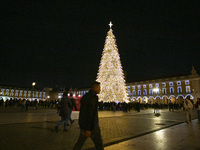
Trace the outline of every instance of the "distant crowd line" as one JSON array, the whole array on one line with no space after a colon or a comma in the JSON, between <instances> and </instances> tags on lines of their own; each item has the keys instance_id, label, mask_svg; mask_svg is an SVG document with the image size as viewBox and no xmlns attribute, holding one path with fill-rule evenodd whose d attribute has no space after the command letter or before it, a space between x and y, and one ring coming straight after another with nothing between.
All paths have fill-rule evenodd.
<instances>
[{"instance_id":1,"label":"distant crowd line","mask_svg":"<svg viewBox=\"0 0 200 150\"><path fill-rule=\"evenodd\" d=\"M143 103L135 102L125 103L105 102L98 102L98 108L99 110L118 111L122 111L127 112L131 110L134 110L140 112L140 110L148 109L150 108L155 109L169 109L169 111L179 110L182 109L183 111L185 110L183 104L184 103L177 104L179 103L173 103L163 104L153 103L155 104ZM26 110L27 112L29 107L33 107L37 110L39 107L46 108L54 108L59 109L59 100L44 100L46 101L41 100L37 101L36 98L34 101L30 101L25 99L12 99L12 97L9 101L8 98L5 102L2 98L0 101L0 107L6 107L4 108L11 107L21 107L21 111L25 112Z\"/></svg>"},{"instance_id":2,"label":"distant crowd line","mask_svg":"<svg viewBox=\"0 0 200 150\"><path fill-rule=\"evenodd\" d=\"M38 102L36 98L34 101L32 101L24 99L18 99L16 98L12 99L12 97L9 101L8 98L5 102L2 98L0 101L0 107L6 107L4 108L11 107L21 107L21 110L24 111L28 111L29 106L30 107L34 107L34 109L38 109L39 107L48 108L53 108L57 107L58 103L58 100L49 100L51 101L44 100L46 101L40 100Z\"/></svg>"},{"instance_id":3,"label":"distant crowd line","mask_svg":"<svg viewBox=\"0 0 200 150\"><path fill-rule=\"evenodd\" d=\"M156 103L152 104L146 103L133 102L127 103L123 102L125 103L118 103L118 104L114 102L107 103L99 102L99 105L98 106L99 110L109 110L114 111L118 110L122 111L127 112L131 110L134 110L140 112L140 110L149 109L149 108L156 109L154 108L159 109L169 109L169 111L179 110L182 109L184 111L185 110L183 102L179 104L177 103L171 103L171 102L167 104L160 104Z\"/></svg>"}]
</instances>

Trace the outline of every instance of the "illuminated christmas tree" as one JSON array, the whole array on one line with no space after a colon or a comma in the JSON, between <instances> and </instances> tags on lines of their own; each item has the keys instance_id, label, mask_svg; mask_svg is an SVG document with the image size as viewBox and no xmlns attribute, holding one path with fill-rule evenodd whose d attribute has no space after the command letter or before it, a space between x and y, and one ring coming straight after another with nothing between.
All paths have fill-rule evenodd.
<instances>
[{"instance_id":1,"label":"illuminated christmas tree","mask_svg":"<svg viewBox=\"0 0 200 150\"><path fill-rule=\"evenodd\" d=\"M116 43L115 37L111 28L112 27L112 23L110 21L109 27L110 25L110 29L107 34L101 60L100 62L99 71L97 75L97 81L101 83L101 91L99 95L99 101L110 102L127 102L128 100L127 94L126 92L126 88L124 76L120 59L117 46Z\"/></svg>"}]
</instances>

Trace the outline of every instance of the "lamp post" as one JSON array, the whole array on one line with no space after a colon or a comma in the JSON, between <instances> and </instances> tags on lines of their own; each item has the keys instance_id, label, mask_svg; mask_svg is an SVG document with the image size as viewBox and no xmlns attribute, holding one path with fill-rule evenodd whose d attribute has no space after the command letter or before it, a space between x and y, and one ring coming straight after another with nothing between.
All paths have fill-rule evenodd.
<instances>
[{"instance_id":1,"label":"lamp post","mask_svg":"<svg viewBox=\"0 0 200 150\"><path fill-rule=\"evenodd\" d=\"M160 90L159 89L158 87L157 87L153 89L153 92L157 93L155 94L158 95ZM157 102L157 99L155 99L155 102Z\"/></svg>"},{"instance_id":2,"label":"lamp post","mask_svg":"<svg viewBox=\"0 0 200 150\"><path fill-rule=\"evenodd\" d=\"M154 88L153 91L156 92L157 95L159 91L159 88Z\"/></svg>"},{"instance_id":3,"label":"lamp post","mask_svg":"<svg viewBox=\"0 0 200 150\"><path fill-rule=\"evenodd\" d=\"M33 91L34 87L36 84L34 81L32 84L32 101L34 96L33 94Z\"/></svg>"}]
</instances>

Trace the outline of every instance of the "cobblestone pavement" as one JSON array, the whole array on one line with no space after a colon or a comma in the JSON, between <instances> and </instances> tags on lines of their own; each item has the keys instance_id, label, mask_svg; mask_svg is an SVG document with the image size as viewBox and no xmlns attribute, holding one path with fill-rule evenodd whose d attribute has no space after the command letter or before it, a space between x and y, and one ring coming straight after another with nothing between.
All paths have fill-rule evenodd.
<instances>
[{"instance_id":1,"label":"cobblestone pavement","mask_svg":"<svg viewBox=\"0 0 200 150\"><path fill-rule=\"evenodd\" d=\"M121 142L105 147L105 150L200 150L200 141L199 143L200 135L200 124L196 123L199 121L197 119L193 120L192 119L192 124L189 125L185 123L183 123L167 128L156 131L142 136Z\"/></svg>"},{"instance_id":2,"label":"cobblestone pavement","mask_svg":"<svg viewBox=\"0 0 200 150\"><path fill-rule=\"evenodd\" d=\"M78 116L78 112L73 112L72 117L76 119L74 123L68 127L68 131L63 133L63 126L60 126L58 134L53 130L60 118L55 110L50 109L46 110L40 109L42 110L31 110L27 113L14 112L10 111L8 112L0 110L0 150L41 150L45 149L52 150L72 150L73 147L79 136ZM153 114L153 109L143 110L139 113L134 111L124 113L120 111L113 112L109 111L99 111L99 118L100 116L99 122L102 134L103 142L105 147L114 144L145 135L149 133L175 125L185 121L185 112L180 110L178 111L170 112L167 110L161 110L161 116L157 117ZM91 149L95 146L89 138L84 145L83 149ZM194 111L192 117L195 118L197 117L196 111Z\"/></svg>"}]
</instances>

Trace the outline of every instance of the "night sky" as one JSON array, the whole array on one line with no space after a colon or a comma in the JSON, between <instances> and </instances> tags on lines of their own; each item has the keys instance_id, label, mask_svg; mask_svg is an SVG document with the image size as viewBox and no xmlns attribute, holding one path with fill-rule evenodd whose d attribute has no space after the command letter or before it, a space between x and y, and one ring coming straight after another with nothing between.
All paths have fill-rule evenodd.
<instances>
[{"instance_id":1,"label":"night sky","mask_svg":"<svg viewBox=\"0 0 200 150\"><path fill-rule=\"evenodd\" d=\"M102 53L109 28L108 24L111 20L113 24L112 30L115 36L123 68L127 73L127 82L172 76L183 75L190 74L193 65L199 74L200 72L200 1L182 0L147 0L111 1L105 0L100 2L94 1L67 1L61 2L44 1L27 1L2 2L0 8L1 16L0 25L1 23L0 66L1 66L0 85L9 85L31 87L32 82L36 81L36 88L53 87L79 88L84 87L88 87L96 78Z\"/></svg>"}]
</instances>

